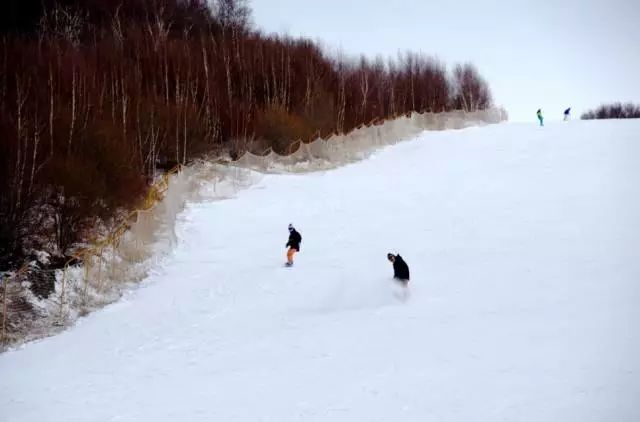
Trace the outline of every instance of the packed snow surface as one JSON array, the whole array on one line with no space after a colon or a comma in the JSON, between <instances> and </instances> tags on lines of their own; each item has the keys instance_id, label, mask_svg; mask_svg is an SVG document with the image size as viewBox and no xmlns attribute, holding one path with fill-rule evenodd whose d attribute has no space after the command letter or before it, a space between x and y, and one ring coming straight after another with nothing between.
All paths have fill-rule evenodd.
<instances>
[{"instance_id":1,"label":"packed snow surface","mask_svg":"<svg viewBox=\"0 0 640 422\"><path fill-rule=\"evenodd\" d=\"M0 355L0 418L1 422L88 421L439 421L597 421L640 422L640 121L559 122L542 128L529 124L506 124L444 132L426 132L414 140L381 150L368 160L331 171L301 175L270 175L230 200L189 204L176 229L180 240L175 252L159 265L141 287L116 304L87 317L66 332ZM411 268L410 296L406 300L391 279L392 270L385 254L399 251ZM302 249L293 268L284 268L288 223L293 223L303 235Z\"/></svg>"}]
</instances>

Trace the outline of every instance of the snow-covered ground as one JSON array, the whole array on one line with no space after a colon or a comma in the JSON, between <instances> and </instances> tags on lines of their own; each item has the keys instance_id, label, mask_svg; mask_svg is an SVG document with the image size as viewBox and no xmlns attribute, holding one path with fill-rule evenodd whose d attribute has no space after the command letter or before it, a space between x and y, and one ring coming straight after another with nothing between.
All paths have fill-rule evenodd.
<instances>
[{"instance_id":1,"label":"snow-covered ground","mask_svg":"<svg viewBox=\"0 0 640 422\"><path fill-rule=\"evenodd\" d=\"M640 421L640 121L560 122L541 129L532 124L506 124L444 132L426 132L416 140L387 148L365 161L332 171L303 175L271 175L231 200L188 205L177 228L180 243L174 253L141 286L122 301L88 317L64 333L0 355L0 418L1 422L46 421L502 421ZM411 297L405 302L398 297L385 253L398 250L412 268ZM288 223L295 223L304 238L295 268L283 268Z\"/></svg>"}]
</instances>

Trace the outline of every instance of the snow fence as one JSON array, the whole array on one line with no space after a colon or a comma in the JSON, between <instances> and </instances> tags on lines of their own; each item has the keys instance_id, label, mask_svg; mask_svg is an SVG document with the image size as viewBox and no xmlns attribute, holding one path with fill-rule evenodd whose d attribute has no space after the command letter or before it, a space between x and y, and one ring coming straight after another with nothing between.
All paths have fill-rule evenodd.
<instances>
[{"instance_id":1,"label":"snow fence","mask_svg":"<svg viewBox=\"0 0 640 422\"><path fill-rule=\"evenodd\" d=\"M457 111L438 113L414 113L386 121L373 122L369 125L363 125L344 135L335 134L326 139L319 138L307 143L299 140L294 143L287 155L279 155L270 149L259 155L247 152L232 165L263 172L298 172L322 170L333 168L363 159L379 148L413 138L425 130L461 129L466 127L497 123L507 120L507 113L502 109L489 109L472 112Z\"/></svg>"},{"instance_id":2,"label":"snow fence","mask_svg":"<svg viewBox=\"0 0 640 422\"><path fill-rule=\"evenodd\" d=\"M122 222L106 236L78 249L72 258L59 270L43 271L34 263L27 264L16 272L5 274L0 281L0 350L10 345L51 335L71 324L79 317L115 301L138 282L146 277L150 268L169 253L177 241L174 229L180 214L188 202L226 199L257 182L264 173L305 172L330 169L363 159L380 148L413 138L425 130L457 129L500 122L508 119L503 109L490 109L476 112L414 113L391 120L360 127L344 135L333 135L326 139L319 138L307 143L300 141L294 142L288 155L278 155L270 149L259 155L248 152L235 161L227 159L201 160L187 167L179 166L159 177L152 186L140 207L122 218ZM53 283L53 293L39 294L35 287Z\"/></svg>"}]
</instances>

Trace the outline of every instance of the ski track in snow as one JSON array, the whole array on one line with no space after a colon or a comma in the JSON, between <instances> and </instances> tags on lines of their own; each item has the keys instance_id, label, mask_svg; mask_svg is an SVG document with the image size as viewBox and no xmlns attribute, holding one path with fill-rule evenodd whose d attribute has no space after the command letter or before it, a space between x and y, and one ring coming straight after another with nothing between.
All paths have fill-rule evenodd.
<instances>
[{"instance_id":1,"label":"ski track in snow","mask_svg":"<svg viewBox=\"0 0 640 422\"><path fill-rule=\"evenodd\" d=\"M532 124L506 124L444 132L425 132L418 139L381 150L368 160L331 171L304 175L272 175L230 200L190 204L181 217L177 230L180 242L174 253L125 299L85 318L68 331L0 355L0 422L54 421L532 421L640 421L640 138L640 121L560 122L540 129ZM400 300L385 253L401 252L411 268L410 298ZM299 228L304 240L294 268L283 268L289 222Z\"/></svg>"}]
</instances>

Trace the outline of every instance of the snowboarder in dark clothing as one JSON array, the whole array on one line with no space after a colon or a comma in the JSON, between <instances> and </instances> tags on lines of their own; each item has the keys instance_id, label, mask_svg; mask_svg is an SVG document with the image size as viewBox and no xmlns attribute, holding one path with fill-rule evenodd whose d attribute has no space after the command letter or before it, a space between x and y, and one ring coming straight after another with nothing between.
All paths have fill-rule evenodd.
<instances>
[{"instance_id":1,"label":"snowboarder in dark clothing","mask_svg":"<svg viewBox=\"0 0 640 422\"><path fill-rule=\"evenodd\" d=\"M565 121L569 120L570 116L570 114L571 108L567 108L564 112L564 121Z\"/></svg>"},{"instance_id":2,"label":"snowboarder in dark clothing","mask_svg":"<svg viewBox=\"0 0 640 422\"><path fill-rule=\"evenodd\" d=\"M389 252L387 255L388 260L393 263L394 275L394 279L400 282L405 286L407 285L410 279L409 269L407 264L404 260L399 254L395 255Z\"/></svg>"},{"instance_id":3,"label":"snowboarder in dark clothing","mask_svg":"<svg viewBox=\"0 0 640 422\"><path fill-rule=\"evenodd\" d=\"M289 238L287 244L286 242L286 247L289 248L287 252L287 261L286 266L293 266L293 258L295 253L300 251L300 244L302 240L300 233L296 231L292 224L289 224L288 231L289 229Z\"/></svg>"}]
</instances>

